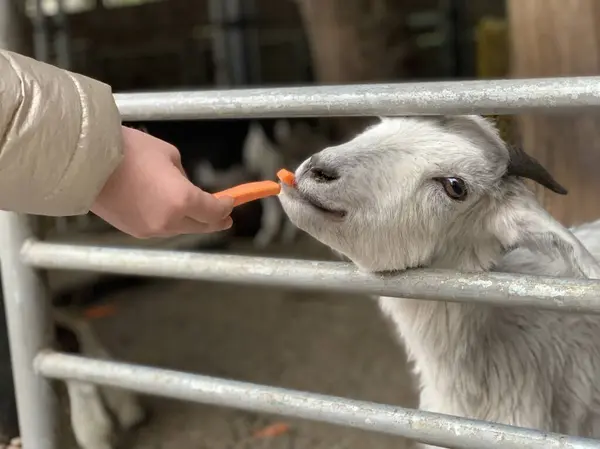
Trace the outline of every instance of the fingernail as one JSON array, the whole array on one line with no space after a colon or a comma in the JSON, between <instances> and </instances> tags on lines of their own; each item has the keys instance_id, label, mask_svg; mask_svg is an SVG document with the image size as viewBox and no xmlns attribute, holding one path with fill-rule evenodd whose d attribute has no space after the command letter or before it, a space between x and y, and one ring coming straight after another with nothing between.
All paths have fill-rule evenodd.
<instances>
[{"instance_id":1,"label":"fingernail","mask_svg":"<svg viewBox=\"0 0 600 449\"><path fill-rule=\"evenodd\" d=\"M233 224L233 221L231 217L227 217L229 218L225 220L224 227L225 230L231 228Z\"/></svg>"}]
</instances>

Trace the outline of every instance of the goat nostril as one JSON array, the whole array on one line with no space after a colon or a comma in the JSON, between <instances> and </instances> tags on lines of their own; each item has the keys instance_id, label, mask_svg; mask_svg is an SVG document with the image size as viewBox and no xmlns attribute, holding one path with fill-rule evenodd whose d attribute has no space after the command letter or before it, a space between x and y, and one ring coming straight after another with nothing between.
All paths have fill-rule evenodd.
<instances>
[{"instance_id":1,"label":"goat nostril","mask_svg":"<svg viewBox=\"0 0 600 449\"><path fill-rule=\"evenodd\" d=\"M310 167L310 173L313 179L318 182L325 183L332 182L340 178L338 174L335 170L329 168L321 167Z\"/></svg>"}]
</instances>

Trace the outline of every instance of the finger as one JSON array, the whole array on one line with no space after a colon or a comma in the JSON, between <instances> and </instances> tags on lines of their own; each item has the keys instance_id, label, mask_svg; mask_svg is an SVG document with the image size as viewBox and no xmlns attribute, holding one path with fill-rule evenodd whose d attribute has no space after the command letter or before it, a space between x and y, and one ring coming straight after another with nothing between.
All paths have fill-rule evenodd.
<instances>
[{"instance_id":1,"label":"finger","mask_svg":"<svg viewBox=\"0 0 600 449\"><path fill-rule=\"evenodd\" d=\"M231 228L233 222L230 216L217 222L209 224L205 223L200 223L189 217L186 217L170 230L169 235L172 236L186 234L204 234L222 231Z\"/></svg>"},{"instance_id":2,"label":"finger","mask_svg":"<svg viewBox=\"0 0 600 449\"><path fill-rule=\"evenodd\" d=\"M191 192L186 210L184 211L185 215L196 221L203 223L217 223L231 214L234 202L233 198L225 197L217 199L216 197L202 190L190 183Z\"/></svg>"}]
</instances>

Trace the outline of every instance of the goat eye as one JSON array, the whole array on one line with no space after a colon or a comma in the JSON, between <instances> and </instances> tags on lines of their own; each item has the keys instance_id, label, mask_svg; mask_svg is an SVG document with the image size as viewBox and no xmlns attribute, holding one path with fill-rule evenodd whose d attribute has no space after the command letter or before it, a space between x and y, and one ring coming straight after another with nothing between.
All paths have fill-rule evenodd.
<instances>
[{"instance_id":1,"label":"goat eye","mask_svg":"<svg viewBox=\"0 0 600 449\"><path fill-rule=\"evenodd\" d=\"M448 178L437 178L436 180L441 183L447 195L451 198L458 201L462 201L466 199L467 195L467 189L464 181L459 178L450 177Z\"/></svg>"}]
</instances>

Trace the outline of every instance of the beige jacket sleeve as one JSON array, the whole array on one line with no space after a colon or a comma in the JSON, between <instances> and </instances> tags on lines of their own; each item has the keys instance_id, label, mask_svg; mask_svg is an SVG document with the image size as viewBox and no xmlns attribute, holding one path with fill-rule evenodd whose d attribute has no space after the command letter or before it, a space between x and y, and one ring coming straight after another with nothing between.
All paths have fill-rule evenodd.
<instances>
[{"instance_id":1,"label":"beige jacket sleeve","mask_svg":"<svg viewBox=\"0 0 600 449\"><path fill-rule=\"evenodd\" d=\"M93 80L11 52L0 50L0 209L41 215L62 216L82 214L87 212L109 176L122 159L121 120L109 86Z\"/></svg>"}]
</instances>

